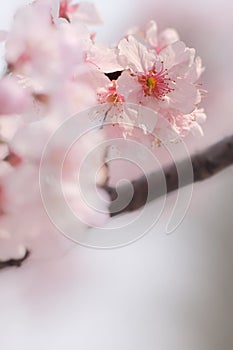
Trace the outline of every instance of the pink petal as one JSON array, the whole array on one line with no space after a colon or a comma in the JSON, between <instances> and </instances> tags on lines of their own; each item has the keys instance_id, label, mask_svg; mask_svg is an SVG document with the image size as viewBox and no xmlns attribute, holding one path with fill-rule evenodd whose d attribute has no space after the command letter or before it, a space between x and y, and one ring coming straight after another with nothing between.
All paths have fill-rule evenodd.
<instances>
[{"instance_id":1,"label":"pink petal","mask_svg":"<svg viewBox=\"0 0 233 350\"><path fill-rule=\"evenodd\" d=\"M159 46L160 50L163 48L164 48L169 45L170 45L179 40L179 36L176 30L171 28L167 28L159 34L158 41Z\"/></svg>"},{"instance_id":2,"label":"pink petal","mask_svg":"<svg viewBox=\"0 0 233 350\"><path fill-rule=\"evenodd\" d=\"M82 22L90 24L97 24L102 23L101 17L100 16L94 4L87 2L80 2L78 5L76 13L70 14L70 16L72 19L76 19Z\"/></svg>"},{"instance_id":3,"label":"pink petal","mask_svg":"<svg viewBox=\"0 0 233 350\"><path fill-rule=\"evenodd\" d=\"M199 97L197 88L193 85L181 79L176 80L176 85L174 91L170 93L165 97L167 97L164 102L162 100L161 105L162 109L163 108L167 106L170 108L172 108L176 109L180 111L184 114L192 113L194 109Z\"/></svg>"},{"instance_id":4,"label":"pink petal","mask_svg":"<svg viewBox=\"0 0 233 350\"><path fill-rule=\"evenodd\" d=\"M190 68L190 69L187 73L185 77L189 82L194 83L198 80L203 72L204 72L205 68L203 67L202 66L202 61L200 57L196 57L195 61Z\"/></svg>"},{"instance_id":5,"label":"pink petal","mask_svg":"<svg viewBox=\"0 0 233 350\"><path fill-rule=\"evenodd\" d=\"M195 51L196 50L187 48L183 42L179 41L178 41L168 46L165 49L160 52L160 56L161 58L164 62L165 67L169 70L169 76L173 79L174 79L178 76L183 76L187 71L190 67L193 62L195 53Z\"/></svg>"},{"instance_id":6,"label":"pink petal","mask_svg":"<svg viewBox=\"0 0 233 350\"><path fill-rule=\"evenodd\" d=\"M107 73L119 71L123 70L122 66L118 63L117 55L116 53L116 49L112 49L105 46L106 45L102 45L98 44L100 45L93 45L87 53L87 56L86 61L91 63L98 67L101 71Z\"/></svg>"},{"instance_id":7,"label":"pink petal","mask_svg":"<svg viewBox=\"0 0 233 350\"><path fill-rule=\"evenodd\" d=\"M10 78L5 78L0 81L0 115L18 114L22 112L27 106L29 103L29 97L25 90L24 90L18 85L16 81Z\"/></svg>"},{"instance_id":8,"label":"pink petal","mask_svg":"<svg viewBox=\"0 0 233 350\"><path fill-rule=\"evenodd\" d=\"M122 66L127 69L127 68L131 69L135 73L139 72L143 72L147 71L152 68L153 65L156 58L156 55L152 52L148 50L145 46L138 41L132 36L130 36L126 39L121 40L118 46L119 52L119 61Z\"/></svg>"},{"instance_id":9,"label":"pink petal","mask_svg":"<svg viewBox=\"0 0 233 350\"><path fill-rule=\"evenodd\" d=\"M124 71L118 79L117 82L117 92L122 95L123 95L125 99L127 102L138 103L141 101L143 93L140 84L138 83L137 78L131 76L128 71Z\"/></svg>"},{"instance_id":10,"label":"pink petal","mask_svg":"<svg viewBox=\"0 0 233 350\"><path fill-rule=\"evenodd\" d=\"M158 43L158 30L157 25L155 21L151 21L147 24L146 28L146 32L145 37L146 41L148 41L151 47L157 47Z\"/></svg>"}]
</instances>

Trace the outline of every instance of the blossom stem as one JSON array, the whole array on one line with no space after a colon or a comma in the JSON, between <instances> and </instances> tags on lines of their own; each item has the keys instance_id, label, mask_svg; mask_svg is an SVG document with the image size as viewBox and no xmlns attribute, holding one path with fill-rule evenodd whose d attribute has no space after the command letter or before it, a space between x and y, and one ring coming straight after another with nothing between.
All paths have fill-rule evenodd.
<instances>
[{"instance_id":1,"label":"blossom stem","mask_svg":"<svg viewBox=\"0 0 233 350\"><path fill-rule=\"evenodd\" d=\"M197 182L205 180L211 177L233 164L233 134L211 146L202 152L191 157L191 159L193 170L193 182ZM148 196L148 176L143 176L131 182L134 192L131 201L122 209L117 211L114 202L117 198L119 192L121 197L120 196L121 203L126 203L126 199L132 197L129 197L132 190L132 187L128 185L124 185L117 189L113 187L107 186L105 188L109 194L112 202L110 209L111 216L119 215L119 214L136 210L143 206L150 201L158 198L164 194L163 186L161 186L161 178L156 172L150 174L150 184L153 180L153 192ZM172 164L163 169L166 181L167 193L177 190L179 188L177 168L175 164ZM184 159L181 163L183 169L187 163L191 160ZM190 184L190 180L187 180L187 183L184 183L183 186Z\"/></svg>"}]
</instances>

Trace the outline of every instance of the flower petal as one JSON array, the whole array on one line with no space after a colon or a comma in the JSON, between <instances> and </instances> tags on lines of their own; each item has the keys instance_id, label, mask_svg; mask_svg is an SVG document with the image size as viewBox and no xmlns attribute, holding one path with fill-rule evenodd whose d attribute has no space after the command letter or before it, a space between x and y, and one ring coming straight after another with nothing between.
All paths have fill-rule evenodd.
<instances>
[{"instance_id":1,"label":"flower petal","mask_svg":"<svg viewBox=\"0 0 233 350\"><path fill-rule=\"evenodd\" d=\"M161 106L162 108L166 107L176 109L180 111L185 114L192 113L195 108L195 106L198 101L199 96L197 88L193 85L189 83L182 79L178 79L176 83L176 85L174 91L170 93L166 96L165 100L161 102Z\"/></svg>"},{"instance_id":2,"label":"flower petal","mask_svg":"<svg viewBox=\"0 0 233 350\"><path fill-rule=\"evenodd\" d=\"M141 73L150 70L151 69L156 59L156 54L151 51L150 51L142 44L132 36L128 36L128 38L123 38L125 39L121 40L118 46L119 52L119 61L122 66L126 69L131 69L134 73L141 72Z\"/></svg>"}]
</instances>

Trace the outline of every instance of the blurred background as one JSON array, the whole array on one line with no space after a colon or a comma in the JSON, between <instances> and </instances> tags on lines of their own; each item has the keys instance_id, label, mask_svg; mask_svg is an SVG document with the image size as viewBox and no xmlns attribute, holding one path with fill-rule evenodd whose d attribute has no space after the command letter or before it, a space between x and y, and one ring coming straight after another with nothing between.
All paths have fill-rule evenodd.
<instances>
[{"instance_id":1,"label":"blurred background","mask_svg":"<svg viewBox=\"0 0 233 350\"><path fill-rule=\"evenodd\" d=\"M233 168L231 167L204 183L195 184L191 205L182 223L174 233L168 236L164 234L166 217L176 198L176 193L169 195L163 217L158 224L143 238L130 246L115 250L102 251L83 248L70 243L60 236L58 244L53 238L35 247L35 254L18 270L0 271L0 348L5 350L26 349L62 350L66 349L105 350L155 350L184 350L233 350L233 219L232 215L233 195ZM187 142L191 154L233 133L233 47L232 43L233 23L233 4L228 0L190 0L152 0L95 0L103 19L103 25L97 28L98 32L97 39L111 44L117 42L130 27L143 25L154 18L161 29L174 26L187 46L194 47L203 60L206 70L201 80L208 93L204 104L208 119L203 127L205 136L197 138L190 137ZM0 27L7 30L16 7L30 1L13 0L1 3ZM150 204L151 216L159 201ZM115 218L116 225L125 218Z\"/></svg>"}]
</instances>

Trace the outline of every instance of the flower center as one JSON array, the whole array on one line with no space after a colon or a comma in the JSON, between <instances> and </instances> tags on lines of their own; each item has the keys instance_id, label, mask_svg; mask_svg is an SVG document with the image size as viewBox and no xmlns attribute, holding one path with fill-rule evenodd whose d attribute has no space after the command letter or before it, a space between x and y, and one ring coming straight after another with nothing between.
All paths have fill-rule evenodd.
<instances>
[{"instance_id":1,"label":"flower center","mask_svg":"<svg viewBox=\"0 0 233 350\"><path fill-rule=\"evenodd\" d=\"M150 78L147 78L146 84L149 89L151 90L155 89L155 88L157 84L156 80L152 77L148 77Z\"/></svg>"},{"instance_id":2,"label":"flower center","mask_svg":"<svg viewBox=\"0 0 233 350\"><path fill-rule=\"evenodd\" d=\"M170 85L172 80L168 77L167 70L168 69L164 69L163 64L162 62L162 66L159 72L156 70L155 66L149 71L145 74L139 75L138 77L138 81L142 86L143 91L145 96L152 96L158 99L163 99L165 95L174 90Z\"/></svg>"},{"instance_id":3,"label":"flower center","mask_svg":"<svg viewBox=\"0 0 233 350\"><path fill-rule=\"evenodd\" d=\"M117 92L116 87L116 81L112 81L112 85L108 88L108 90L102 93L98 93L97 95L98 97L98 101L101 103L124 103L125 101L124 96L121 95Z\"/></svg>"}]
</instances>

